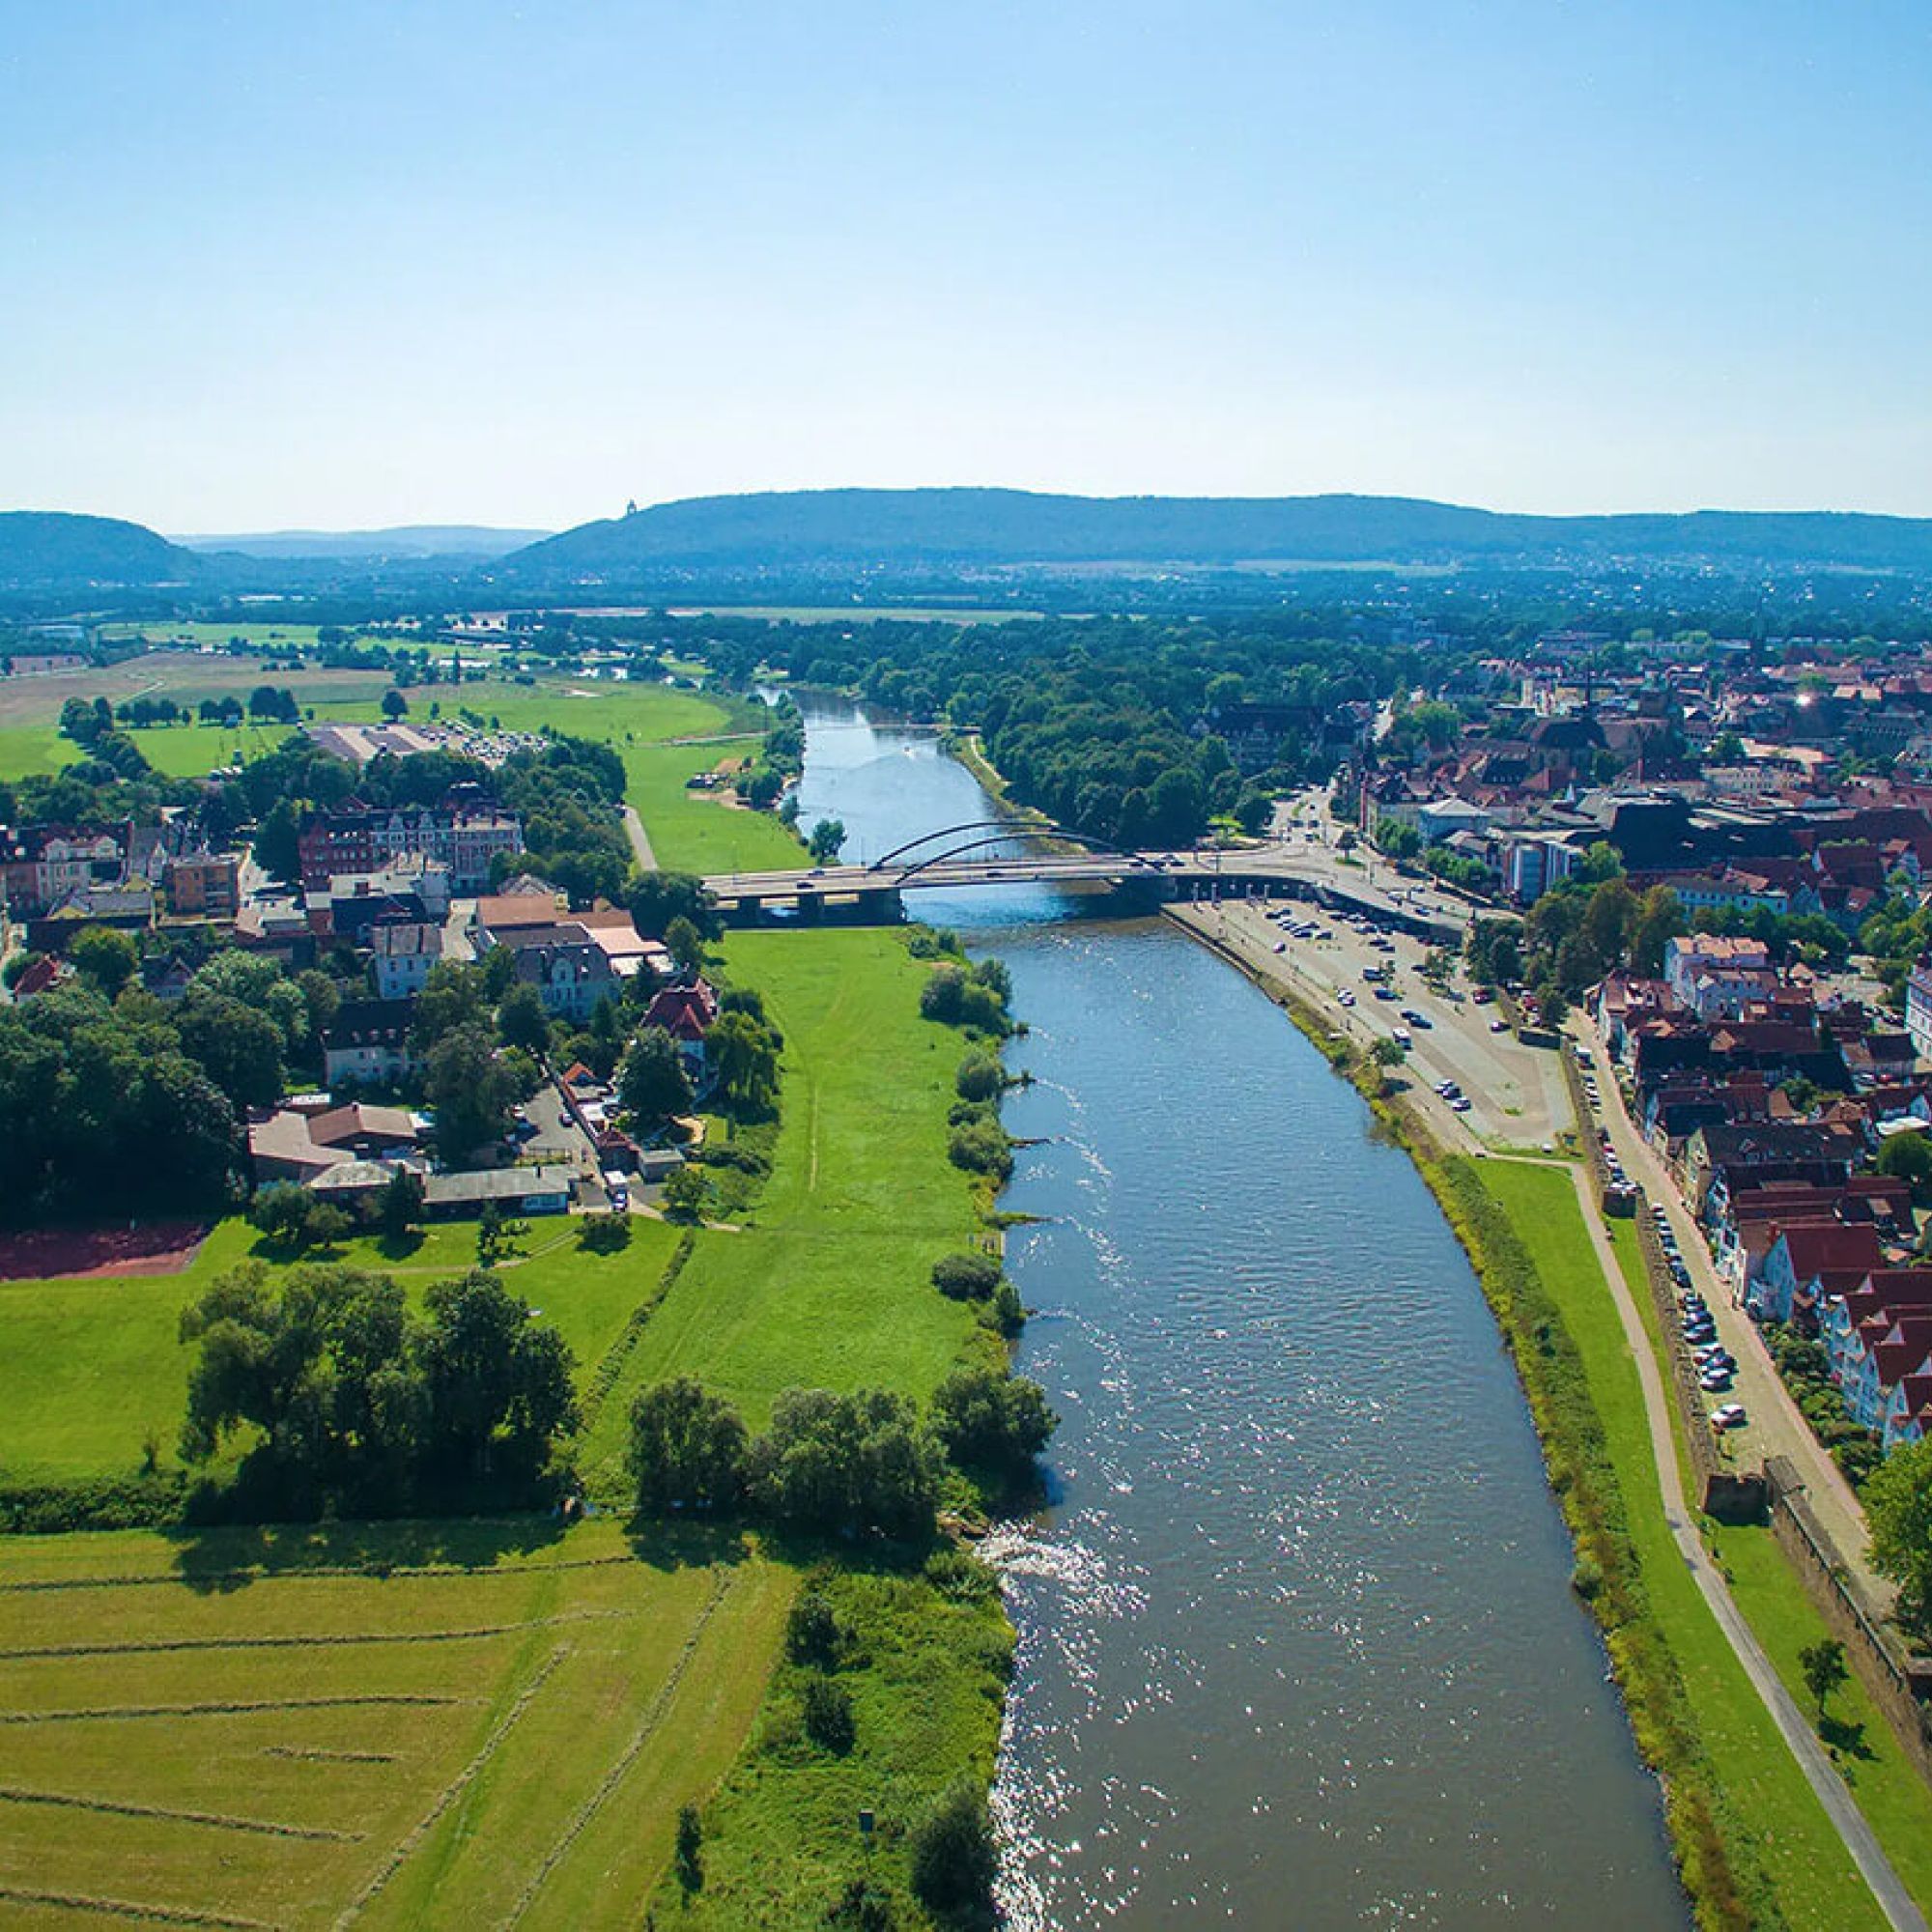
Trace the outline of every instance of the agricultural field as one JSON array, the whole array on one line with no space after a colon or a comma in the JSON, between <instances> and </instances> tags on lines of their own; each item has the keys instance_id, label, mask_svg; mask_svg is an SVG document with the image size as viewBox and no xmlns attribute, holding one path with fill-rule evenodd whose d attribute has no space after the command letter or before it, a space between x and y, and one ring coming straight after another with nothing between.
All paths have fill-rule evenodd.
<instances>
[{"instance_id":1,"label":"agricultural field","mask_svg":"<svg viewBox=\"0 0 1932 1932\"><path fill-rule=\"evenodd\" d=\"M777 1655L796 1575L727 1533L669 1528L635 1540L611 1519L571 1528L530 1520L218 1531L191 1538L129 1533L0 1541L0 1920L38 1924L103 1918L222 1926L637 1925L670 1856L678 1810L724 1777L747 1736Z\"/></svg>"},{"instance_id":2,"label":"agricultural field","mask_svg":"<svg viewBox=\"0 0 1932 1932\"><path fill-rule=\"evenodd\" d=\"M0 1412L8 1419L0 1440L0 1479L10 1483L68 1482L134 1473L153 1445L163 1467L172 1466L185 1404L189 1352L177 1339L181 1313L221 1271L253 1255L284 1266L246 1222L237 1216L218 1224L188 1267L176 1274L0 1283ZM530 1222L530 1233L497 1265L506 1282L556 1325L577 1357L579 1387L588 1390L608 1351L622 1339L633 1310L657 1292L679 1233L664 1222L636 1217L630 1246L611 1255L594 1255L578 1247L579 1221L558 1215ZM440 1224L398 1245L374 1236L350 1240L327 1258L389 1273L413 1292L476 1265L473 1224Z\"/></svg>"},{"instance_id":3,"label":"agricultural field","mask_svg":"<svg viewBox=\"0 0 1932 1932\"><path fill-rule=\"evenodd\" d=\"M959 1032L920 1017L916 1003L927 967L910 958L899 932L851 928L802 934L749 931L727 935L722 952L731 981L759 989L783 1038L782 1113L770 1179L739 1230L708 1230L633 1350L580 1460L593 1493L611 1494L620 1487L624 1419L635 1388L673 1375L694 1375L738 1404L752 1428L761 1427L783 1387L885 1385L923 1400L961 1356L997 1349L966 1307L942 1297L929 1283L931 1264L982 1233L966 1177L947 1159L946 1117L964 1042Z\"/></svg>"},{"instance_id":4,"label":"agricultural field","mask_svg":"<svg viewBox=\"0 0 1932 1932\"><path fill-rule=\"evenodd\" d=\"M104 696L114 705L142 695L170 697L193 707L203 698L234 695L244 698L256 685L267 681L291 690L302 705L359 699L375 706L390 681L383 672L344 669L266 670L262 659L162 650L109 666L43 676L0 679L0 729L57 723L64 703L75 696L90 701Z\"/></svg>"}]
</instances>

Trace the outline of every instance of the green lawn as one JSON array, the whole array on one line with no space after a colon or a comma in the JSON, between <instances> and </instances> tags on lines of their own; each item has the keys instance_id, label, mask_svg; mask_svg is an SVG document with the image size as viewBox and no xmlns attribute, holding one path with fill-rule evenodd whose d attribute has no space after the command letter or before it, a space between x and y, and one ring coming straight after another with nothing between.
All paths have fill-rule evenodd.
<instances>
[{"instance_id":1,"label":"green lawn","mask_svg":"<svg viewBox=\"0 0 1932 1932\"><path fill-rule=\"evenodd\" d=\"M1490 1159L1475 1164L1484 1186L1504 1210L1553 1296L1580 1358L1604 1427L1649 1602L1680 1669L1701 1741L1727 1804L1723 1827L1727 1842L1747 1845L1769 1876L1786 1919L1793 1925L1836 1928L1884 1925L1884 1919L1686 1570L1667 1530L1636 1369L1584 1225L1568 1171Z\"/></svg>"},{"instance_id":2,"label":"green lawn","mask_svg":"<svg viewBox=\"0 0 1932 1932\"><path fill-rule=\"evenodd\" d=\"M505 729L535 730L546 724L580 737L615 744L659 742L670 738L720 733L732 727L732 714L722 701L659 683L587 682L566 679L549 680L534 688L493 680L486 686L488 702L476 701L473 707L498 718ZM426 688L411 692L412 709L422 710L425 696L441 695L446 712L453 709L449 687L437 687L433 693Z\"/></svg>"},{"instance_id":3,"label":"green lawn","mask_svg":"<svg viewBox=\"0 0 1932 1932\"><path fill-rule=\"evenodd\" d=\"M177 1340L180 1313L219 1272L261 1248L256 1232L238 1217L219 1224L189 1267L177 1275L43 1282L0 1282L0 1477L10 1482L67 1481L132 1473L151 1435L170 1463L185 1409L189 1352ZM639 1216L628 1249L603 1257L581 1250L569 1216L534 1220L529 1236L502 1264L505 1280L556 1324L577 1356L580 1387L587 1383L638 1303L655 1291L678 1237L676 1229ZM352 1240L331 1258L394 1274L412 1292L476 1265L473 1224L440 1224L398 1250L372 1236Z\"/></svg>"},{"instance_id":4,"label":"green lawn","mask_svg":"<svg viewBox=\"0 0 1932 1932\"><path fill-rule=\"evenodd\" d=\"M757 1428L781 1390L795 1385L847 1389L873 1383L923 1397L965 1350L993 1346L965 1308L939 1295L928 1280L933 1261L967 1244L979 1225L967 1179L946 1157L946 1116L963 1042L959 1033L919 1017L916 999L927 967L909 958L900 933L876 929L837 929L811 933L746 932L729 935L724 952L733 982L758 988L785 1039L781 1123L770 1180L740 1232L708 1231L645 1331L585 1451L592 1485L606 1492L619 1480L624 1414L634 1388L675 1374L692 1374L730 1397Z\"/></svg>"},{"instance_id":5,"label":"green lawn","mask_svg":"<svg viewBox=\"0 0 1932 1932\"><path fill-rule=\"evenodd\" d=\"M706 792L686 790L687 779L716 766L723 758L746 756L757 751L758 739L747 737L724 743L622 747L628 781L628 797L641 818L659 865L668 869L704 873L778 868L800 864L804 850L796 838L773 815L724 806Z\"/></svg>"},{"instance_id":6,"label":"green lawn","mask_svg":"<svg viewBox=\"0 0 1932 1932\"><path fill-rule=\"evenodd\" d=\"M1831 1715L1842 1728L1842 1747L1833 1750L1838 1768L1904 1883L1921 1902L1932 1901L1932 1791L1905 1754L1884 1717L1854 1675L1832 1701ZM1832 1634L1768 1525L1720 1525L1706 1520L1705 1537L1730 1582L1733 1598L1800 1706L1808 1713L1812 1705L1797 1660L1800 1650ZM1664 1376L1669 1374L1661 1322L1648 1288L1635 1223L1619 1219L1611 1224L1618 1258ZM1670 1412L1681 1466L1686 1466L1682 1421L1674 1403Z\"/></svg>"},{"instance_id":7,"label":"green lawn","mask_svg":"<svg viewBox=\"0 0 1932 1932\"><path fill-rule=\"evenodd\" d=\"M0 726L0 780L15 780L43 773L52 773L79 756L78 748L61 735L56 724L49 723Z\"/></svg>"}]
</instances>

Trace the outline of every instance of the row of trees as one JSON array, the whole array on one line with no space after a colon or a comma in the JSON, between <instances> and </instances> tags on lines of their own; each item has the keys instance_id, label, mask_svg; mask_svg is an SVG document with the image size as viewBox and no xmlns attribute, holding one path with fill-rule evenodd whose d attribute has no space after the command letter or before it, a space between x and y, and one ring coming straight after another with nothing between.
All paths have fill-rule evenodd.
<instances>
[{"instance_id":1,"label":"row of trees","mask_svg":"<svg viewBox=\"0 0 1932 1932\"><path fill-rule=\"evenodd\" d=\"M206 1463L238 1435L249 1442L242 1479L268 1501L299 1512L329 1504L384 1512L447 1497L521 1496L548 1465L554 1445L577 1422L571 1353L558 1333L491 1273L478 1271L430 1286L418 1314L393 1278L342 1265L299 1265L276 1276L257 1261L226 1272L182 1315L181 1340L195 1347L181 1450L187 1460Z\"/></svg>"},{"instance_id":2,"label":"row of trees","mask_svg":"<svg viewBox=\"0 0 1932 1932\"><path fill-rule=\"evenodd\" d=\"M877 1388L840 1395L820 1389L790 1389L779 1396L768 1431L753 1438L734 1406L688 1377L663 1381L641 1390L632 1406L628 1457L639 1509L647 1514L745 1509L788 1528L822 1535L876 1535L896 1541L918 1541L930 1534L949 1461L994 1492L1003 1493L1025 1482L1059 1423L1037 1383L1000 1371L960 1368L939 1385L925 1418L906 1397Z\"/></svg>"}]
</instances>

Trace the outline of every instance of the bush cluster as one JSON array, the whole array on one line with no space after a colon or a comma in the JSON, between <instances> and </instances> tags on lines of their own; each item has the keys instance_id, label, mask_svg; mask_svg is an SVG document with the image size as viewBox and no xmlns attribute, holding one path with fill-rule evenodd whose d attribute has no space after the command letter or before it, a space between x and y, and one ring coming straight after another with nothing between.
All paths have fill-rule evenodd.
<instances>
[{"instance_id":1,"label":"bush cluster","mask_svg":"<svg viewBox=\"0 0 1932 1932\"><path fill-rule=\"evenodd\" d=\"M633 1401L628 1460L639 1510L652 1513L746 1508L781 1526L822 1535L872 1534L895 1541L916 1541L930 1535L948 1456L971 1471L1005 1485L1022 1480L1058 1424L1037 1384L984 1368L956 1371L938 1390L927 1419L904 1397L873 1388L845 1395L793 1388L779 1396L769 1431L753 1439L734 1406L689 1377L654 1383ZM787 1641L832 1648L837 1633L795 1624Z\"/></svg>"}]
</instances>

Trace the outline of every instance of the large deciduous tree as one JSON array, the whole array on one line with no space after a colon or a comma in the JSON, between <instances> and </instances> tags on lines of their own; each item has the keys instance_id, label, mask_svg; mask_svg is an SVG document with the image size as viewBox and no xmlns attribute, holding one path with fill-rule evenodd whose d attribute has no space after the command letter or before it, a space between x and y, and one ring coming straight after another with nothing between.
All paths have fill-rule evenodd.
<instances>
[{"instance_id":1,"label":"large deciduous tree","mask_svg":"<svg viewBox=\"0 0 1932 1932\"><path fill-rule=\"evenodd\" d=\"M668 1033L661 1027L642 1030L623 1056L618 1078L619 1104L640 1124L649 1126L688 1111L693 1102L693 1090L681 1054Z\"/></svg>"}]
</instances>

